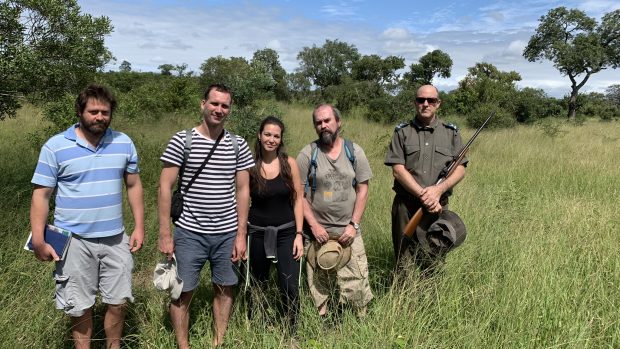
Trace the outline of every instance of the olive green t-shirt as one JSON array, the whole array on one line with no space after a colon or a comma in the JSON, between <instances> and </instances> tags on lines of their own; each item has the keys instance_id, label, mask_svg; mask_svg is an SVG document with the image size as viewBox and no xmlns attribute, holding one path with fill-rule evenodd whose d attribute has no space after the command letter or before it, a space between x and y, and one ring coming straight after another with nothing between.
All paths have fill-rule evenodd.
<instances>
[{"instance_id":1,"label":"olive green t-shirt","mask_svg":"<svg viewBox=\"0 0 620 349\"><path fill-rule=\"evenodd\" d=\"M318 147L316 176L317 178L316 189L314 193L309 189L306 198L310 204L316 219L327 231L330 235L339 236L351 220L356 197L355 189L352 184L355 177L357 183L367 182L372 176L370 166L363 150L359 145L352 143L355 155L355 171L346 153L343 139L341 152L335 161L331 159ZM302 149L296 159L300 170L301 181L304 188L308 181L308 177L312 148L311 143Z\"/></svg>"}]
</instances>

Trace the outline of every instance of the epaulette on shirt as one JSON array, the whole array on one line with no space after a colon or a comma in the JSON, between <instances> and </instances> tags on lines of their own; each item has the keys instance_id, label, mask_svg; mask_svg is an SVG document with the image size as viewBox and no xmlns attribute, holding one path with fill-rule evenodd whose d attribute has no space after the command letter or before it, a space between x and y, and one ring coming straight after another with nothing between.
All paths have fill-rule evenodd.
<instances>
[{"instance_id":1,"label":"epaulette on shirt","mask_svg":"<svg viewBox=\"0 0 620 349\"><path fill-rule=\"evenodd\" d=\"M458 132L458 130L459 130L457 126L451 123L443 123L445 126L446 127L453 130Z\"/></svg>"},{"instance_id":2,"label":"epaulette on shirt","mask_svg":"<svg viewBox=\"0 0 620 349\"><path fill-rule=\"evenodd\" d=\"M395 132L405 127L410 124L407 122L402 122L400 123L396 126L394 130Z\"/></svg>"}]
</instances>

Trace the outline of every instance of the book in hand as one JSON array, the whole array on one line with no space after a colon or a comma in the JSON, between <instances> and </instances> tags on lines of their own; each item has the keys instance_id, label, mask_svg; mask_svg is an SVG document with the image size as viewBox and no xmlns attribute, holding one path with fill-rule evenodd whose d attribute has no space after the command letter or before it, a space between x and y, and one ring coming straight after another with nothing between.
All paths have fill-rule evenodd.
<instances>
[{"instance_id":1,"label":"book in hand","mask_svg":"<svg viewBox=\"0 0 620 349\"><path fill-rule=\"evenodd\" d=\"M51 225L46 225L44 233L44 241L48 244L52 246L57 254L62 261L65 256L69 246L71 240L72 232L68 230ZM31 231L25 246L24 244L24 249L30 251L34 251L32 243L32 233Z\"/></svg>"}]
</instances>

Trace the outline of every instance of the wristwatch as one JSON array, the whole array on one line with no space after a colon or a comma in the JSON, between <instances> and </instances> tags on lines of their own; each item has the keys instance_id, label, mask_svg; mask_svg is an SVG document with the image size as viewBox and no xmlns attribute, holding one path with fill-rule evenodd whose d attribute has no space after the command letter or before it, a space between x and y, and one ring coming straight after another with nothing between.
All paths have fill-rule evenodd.
<instances>
[{"instance_id":1,"label":"wristwatch","mask_svg":"<svg viewBox=\"0 0 620 349\"><path fill-rule=\"evenodd\" d=\"M347 224L354 226L352 227L356 230L359 234L360 228L359 224L352 221L351 221Z\"/></svg>"}]
</instances>

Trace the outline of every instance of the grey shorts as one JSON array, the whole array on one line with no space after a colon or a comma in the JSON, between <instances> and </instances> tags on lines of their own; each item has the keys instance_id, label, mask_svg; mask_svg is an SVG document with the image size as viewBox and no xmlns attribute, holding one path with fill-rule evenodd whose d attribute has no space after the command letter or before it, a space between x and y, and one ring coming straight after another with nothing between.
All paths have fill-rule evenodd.
<instances>
[{"instance_id":1,"label":"grey shorts","mask_svg":"<svg viewBox=\"0 0 620 349\"><path fill-rule=\"evenodd\" d=\"M129 237L123 233L114 236L101 238L90 238L72 237L65 259L56 263L56 268L54 272L54 277L56 285L56 307L64 311L67 315L75 317L81 316L94 305L97 292L99 291L103 304L123 304L128 300L133 303L131 286L132 282L132 273L134 265L129 245Z\"/></svg>"},{"instance_id":2,"label":"grey shorts","mask_svg":"<svg viewBox=\"0 0 620 349\"><path fill-rule=\"evenodd\" d=\"M199 284L200 273L206 262L210 260L211 274L212 282L217 285L228 286L236 285L238 281L238 277L233 263L231 259L236 234L224 233L226 234L200 234L189 231L176 226L174 236L175 255L177 260L177 272L179 276L183 281L183 287L182 292L186 292L194 290Z\"/></svg>"}]
</instances>

